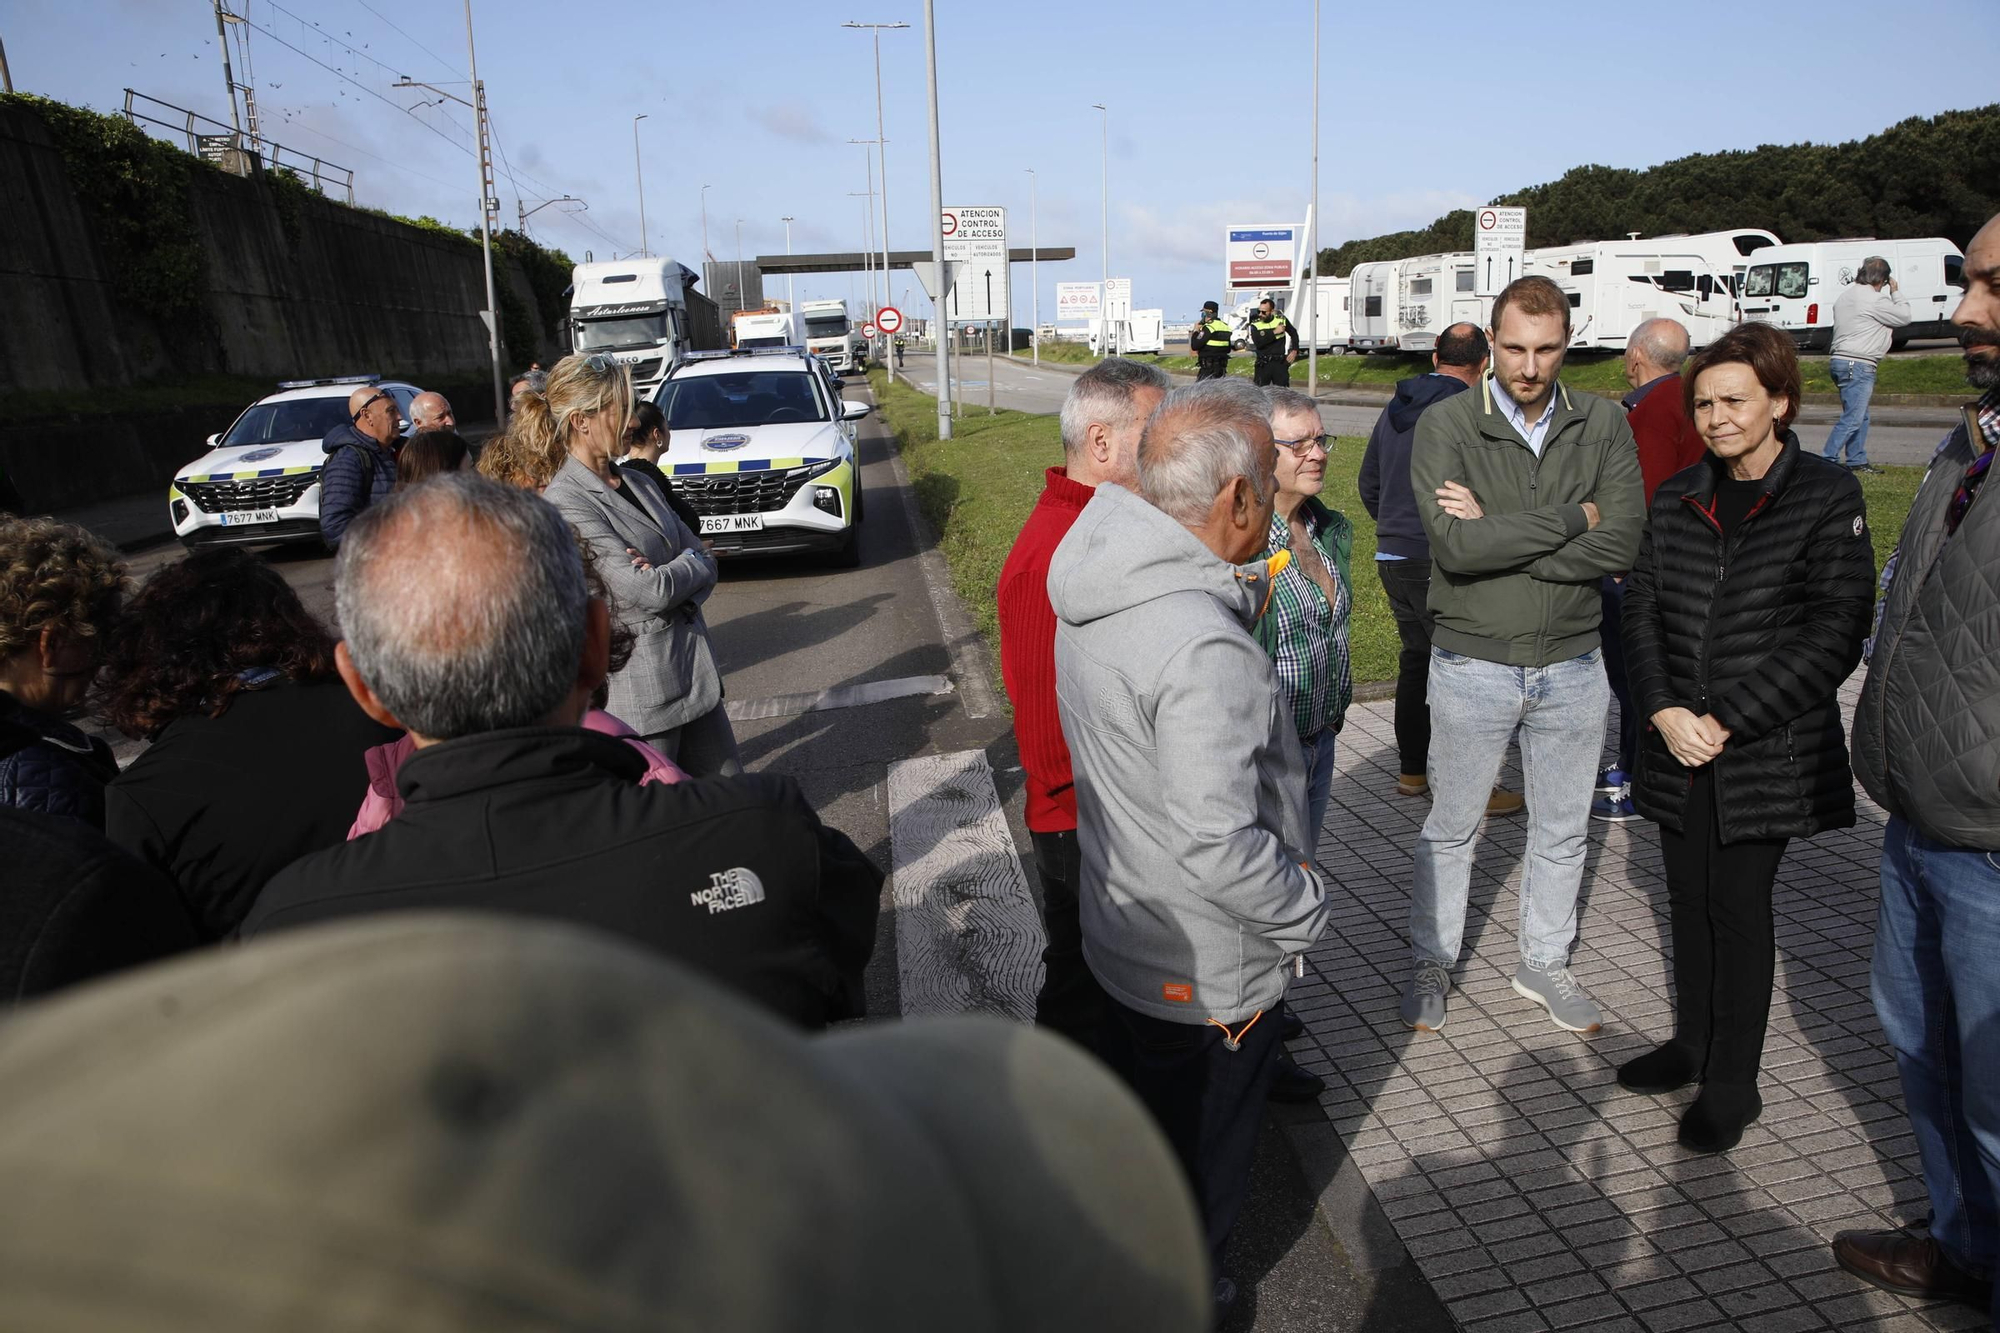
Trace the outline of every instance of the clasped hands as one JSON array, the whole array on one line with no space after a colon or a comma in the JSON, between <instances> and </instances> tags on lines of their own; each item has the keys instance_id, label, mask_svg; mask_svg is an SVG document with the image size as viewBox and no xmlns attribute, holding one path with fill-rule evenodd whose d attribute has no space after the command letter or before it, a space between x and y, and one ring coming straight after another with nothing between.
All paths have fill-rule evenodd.
<instances>
[{"instance_id":1,"label":"clasped hands","mask_svg":"<svg viewBox=\"0 0 2000 1333\"><path fill-rule=\"evenodd\" d=\"M1684 767L1697 768L1712 761L1719 756L1732 733L1711 714L1695 715L1687 708L1676 706L1660 710L1652 715L1652 722L1665 740L1671 753Z\"/></svg>"}]
</instances>

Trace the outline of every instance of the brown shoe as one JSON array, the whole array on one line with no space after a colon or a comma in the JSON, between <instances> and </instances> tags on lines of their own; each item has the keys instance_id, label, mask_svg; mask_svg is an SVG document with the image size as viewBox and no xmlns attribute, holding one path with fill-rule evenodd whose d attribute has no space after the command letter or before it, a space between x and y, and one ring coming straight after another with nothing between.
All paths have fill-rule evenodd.
<instances>
[{"instance_id":1,"label":"brown shoe","mask_svg":"<svg viewBox=\"0 0 2000 1333\"><path fill-rule=\"evenodd\" d=\"M1399 794L1410 796L1423 796L1429 794L1429 785L1426 774L1399 774L1396 784L1396 789Z\"/></svg>"},{"instance_id":2,"label":"brown shoe","mask_svg":"<svg viewBox=\"0 0 2000 1333\"><path fill-rule=\"evenodd\" d=\"M1837 1234L1830 1246L1837 1263L1846 1271L1886 1291L1916 1298L1953 1300L1982 1309L1991 1307L1993 1284L1966 1273L1947 1258L1935 1240L1927 1236L1917 1238L1899 1230L1880 1231L1850 1231Z\"/></svg>"},{"instance_id":3,"label":"brown shoe","mask_svg":"<svg viewBox=\"0 0 2000 1333\"><path fill-rule=\"evenodd\" d=\"M1525 800L1521 794L1496 787L1493 791L1486 808L1486 816L1508 816L1522 813L1525 808Z\"/></svg>"}]
</instances>

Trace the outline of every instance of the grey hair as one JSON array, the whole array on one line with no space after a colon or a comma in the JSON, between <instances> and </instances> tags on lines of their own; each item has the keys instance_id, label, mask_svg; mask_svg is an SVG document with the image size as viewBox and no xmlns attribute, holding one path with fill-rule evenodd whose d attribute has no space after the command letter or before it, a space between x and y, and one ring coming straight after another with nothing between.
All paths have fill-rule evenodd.
<instances>
[{"instance_id":1,"label":"grey hair","mask_svg":"<svg viewBox=\"0 0 2000 1333\"><path fill-rule=\"evenodd\" d=\"M1891 275L1891 270L1886 258L1879 256L1870 256L1863 261L1856 276L1856 282L1873 286L1886 283Z\"/></svg>"},{"instance_id":2,"label":"grey hair","mask_svg":"<svg viewBox=\"0 0 2000 1333\"><path fill-rule=\"evenodd\" d=\"M1130 425L1136 393L1147 388L1165 392L1171 387L1170 377L1155 366L1124 358L1107 358L1077 377L1060 411L1060 431L1066 455L1073 458L1083 450L1086 432L1091 424L1100 424L1115 432Z\"/></svg>"},{"instance_id":3,"label":"grey hair","mask_svg":"<svg viewBox=\"0 0 2000 1333\"><path fill-rule=\"evenodd\" d=\"M1270 405L1270 416L1273 421L1281 415L1300 415L1319 420L1319 408L1315 399L1309 394L1287 387L1278 386L1265 388Z\"/></svg>"},{"instance_id":4,"label":"grey hair","mask_svg":"<svg viewBox=\"0 0 2000 1333\"><path fill-rule=\"evenodd\" d=\"M1636 351L1647 364L1668 372L1678 371L1687 358L1690 350L1690 339L1687 329L1677 321L1665 316L1644 321L1628 338L1628 348Z\"/></svg>"},{"instance_id":5,"label":"grey hair","mask_svg":"<svg viewBox=\"0 0 2000 1333\"><path fill-rule=\"evenodd\" d=\"M1138 452L1138 483L1141 494L1152 505L1184 525L1197 526L1207 517L1217 495L1237 476L1248 479L1260 504L1269 499L1275 486L1275 455L1255 448L1256 426L1268 427L1272 412L1269 392L1237 378L1220 378L1201 382L1169 392L1147 425Z\"/></svg>"},{"instance_id":6,"label":"grey hair","mask_svg":"<svg viewBox=\"0 0 2000 1333\"><path fill-rule=\"evenodd\" d=\"M336 606L349 653L359 673L380 701L413 733L435 741L541 723L575 687L583 648L588 590L577 539L559 513L539 495L468 472L444 473L368 506L345 531L335 568Z\"/></svg>"}]
</instances>

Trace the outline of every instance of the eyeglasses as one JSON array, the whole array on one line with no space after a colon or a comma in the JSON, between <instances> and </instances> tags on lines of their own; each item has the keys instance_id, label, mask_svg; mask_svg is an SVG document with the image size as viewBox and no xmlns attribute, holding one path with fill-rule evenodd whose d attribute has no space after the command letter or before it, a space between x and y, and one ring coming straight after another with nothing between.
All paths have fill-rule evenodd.
<instances>
[{"instance_id":1,"label":"eyeglasses","mask_svg":"<svg viewBox=\"0 0 2000 1333\"><path fill-rule=\"evenodd\" d=\"M378 402L385 400L394 401L393 396L386 391L379 391L364 402L358 411L354 412L351 416L351 421L358 422Z\"/></svg>"},{"instance_id":2,"label":"eyeglasses","mask_svg":"<svg viewBox=\"0 0 2000 1333\"><path fill-rule=\"evenodd\" d=\"M1321 432L1294 440L1274 439L1274 444L1286 449L1295 457L1304 457L1315 447L1330 454L1329 437L1326 433Z\"/></svg>"}]
</instances>

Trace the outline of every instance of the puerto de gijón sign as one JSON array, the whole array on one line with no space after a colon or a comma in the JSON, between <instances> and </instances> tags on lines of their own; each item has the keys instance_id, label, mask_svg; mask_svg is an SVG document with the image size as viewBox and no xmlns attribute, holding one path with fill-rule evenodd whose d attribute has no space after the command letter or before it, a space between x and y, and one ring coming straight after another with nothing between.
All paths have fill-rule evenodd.
<instances>
[{"instance_id":1,"label":"puerto de gij\u00f3n sign","mask_svg":"<svg viewBox=\"0 0 2000 1333\"><path fill-rule=\"evenodd\" d=\"M1283 287L1292 284L1301 224L1239 224L1227 227L1225 243L1225 283L1229 289Z\"/></svg>"}]
</instances>

